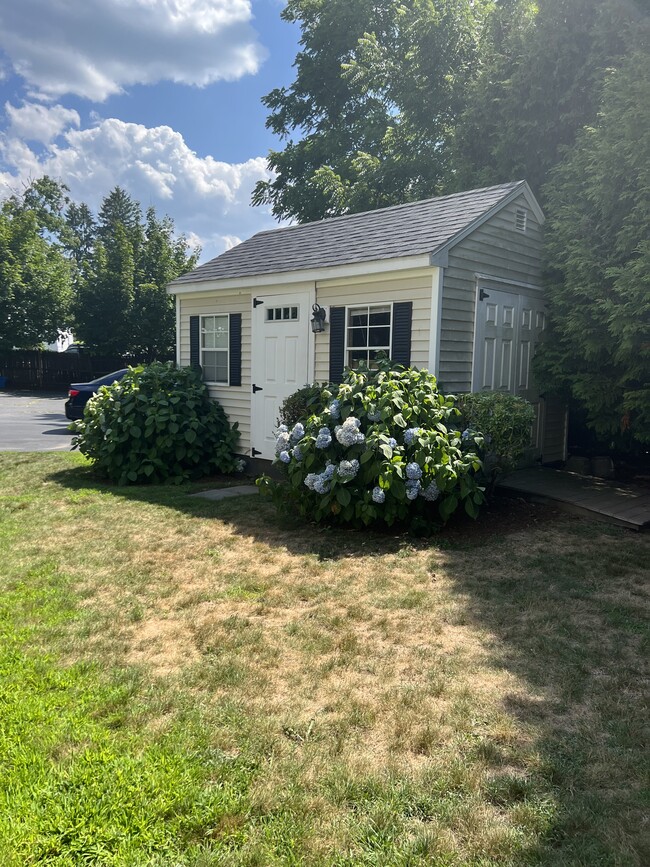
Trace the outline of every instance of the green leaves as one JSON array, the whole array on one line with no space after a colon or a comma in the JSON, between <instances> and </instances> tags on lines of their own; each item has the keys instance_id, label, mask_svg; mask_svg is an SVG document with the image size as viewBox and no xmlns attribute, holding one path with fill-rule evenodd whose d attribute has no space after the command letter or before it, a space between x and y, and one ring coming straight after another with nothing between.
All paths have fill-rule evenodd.
<instances>
[{"instance_id":1,"label":"green leaves","mask_svg":"<svg viewBox=\"0 0 650 867\"><path fill-rule=\"evenodd\" d=\"M473 466L481 466L477 453L461 449L461 438L452 423L459 415L454 399L444 399L439 395L435 378L427 372L413 369L392 368L389 361L379 360L376 371L361 367L347 372L341 386L321 395L317 402L325 408L333 398L339 401L342 421L348 418L355 420L347 427L364 435L360 443L348 433L339 439L333 434L336 423L328 409L300 419L306 435L298 442L300 461L290 453L289 464L278 463L289 479L290 487L271 484L276 504L284 511L291 502L306 519L346 525L366 526L376 521L391 526L399 522L415 526L438 523L440 514L445 521L462 502L470 499L469 512L477 512L483 497L473 475ZM328 448L315 448L320 428L327 428L333 436ZM418 436L405 432L408 426L420 428Z\"/></svg>"},{"instance_id":2,"label":"green leaves","mask_svg":"<svg viewBox=\"0 0 650 867\"><path fill-rule=\"evenodd\" d=\"M236 426L231 428L220 404L206 398L207 389L194 370L176 370L172 364L158 364L132 369L121 381L102 389L87 405L83 420L76 423L73 444L92 460L101 474L121 484L167 481L181 482L188 478L210 472L230 472L236 468L233 452L239 433Z\"/></svg>"}]
</instances>

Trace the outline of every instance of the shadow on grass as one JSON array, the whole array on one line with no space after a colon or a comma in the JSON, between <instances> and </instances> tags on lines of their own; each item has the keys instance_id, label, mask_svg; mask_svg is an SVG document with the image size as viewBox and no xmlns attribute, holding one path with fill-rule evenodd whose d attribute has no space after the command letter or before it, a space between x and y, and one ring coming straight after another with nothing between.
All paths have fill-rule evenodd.
<instances>
[{"instance_id":1,"label":"shadow on grass","mask_svg":"<svg viewBox=\"0 0 650 867\"><path fill-rule=\"evenodd\" d=\"M521 778L516 760L496 742L484 745L484 756L502 783L493 795L502 806L548 799L556 814L536 848L516 862L573 865L650 865L650 836L648 832L648 755L644 748L648 735L648 618L647 573L642 564L650 562L650 539L629 531L578 521L565 521L538 534L530 534L516 542L503 541L471 557L459 552L445 552L443 567L466 605L464 616L487 636L486 647L490 666L514 674L525 688L503 697L503 709L531 733L540 759L538 767Z\"/></svg>"},{"instance_id":2,"label":"shadow on grass","mask_svg":"<svg viewBox=\"0 0 650 867\"><path fill-rule=\"evenodd\" d=\"M556 513L551 509L528 503L521 499L497 497L477 522L463 513L453 516L446 526L438 525L430 537L421 538L411 535L405 527L353 530L310 523L290 510L278 511L268 496L251 495L215 501L190 496L205 490L251 484L251 477L217 476L177 486L169 485L119 486L98 478L91 467L73 467L49 474L47 479L69 489L95 488L103 490L130 501L154 504L197 518L214 518L231 525L234 531L271 545L280 545L294 555L316 554L320 559L340 559L394 553L406 547L452 549L476 548L492 544L509 533L530 526L540 526L556 519Z\"/></svg>"},{"instance_id":3,"label":"shadow on grass","mask_svg":"<svg viewBox=\"0 0 650 867\"><path fill-rule=\"evenodd\" d=\"M522 688L502 697L503 710L516 721L524 743L519 750L492 733L477 738L475 759L487 765L494 784L485 794L495 806L520 811L524 825L527 810L544 829L533 848L522 842L516 855L502 862L514 865L644 865L650 863L646 753L648 660L647 575L641 565L650 562L650 540L647 535L591 524L516 500L501 500L477 524L461 518L430 539L418 540L403 534L321 528L278 514L269 500L244 497L215 502L187 496L199 490L237 482L228 478L178 487L119 487L99 483L90 470L75 468L51 474L50 480L69 488L101 487L117 497L162 506L193 517L220 519L239 533L299 555L312 554L321 559L378 556L412 546L430 554L432 571L442 566L463 606L463 620L485 636L483 648L490 667L513 674Z\"/></svg>"}]
</instances>

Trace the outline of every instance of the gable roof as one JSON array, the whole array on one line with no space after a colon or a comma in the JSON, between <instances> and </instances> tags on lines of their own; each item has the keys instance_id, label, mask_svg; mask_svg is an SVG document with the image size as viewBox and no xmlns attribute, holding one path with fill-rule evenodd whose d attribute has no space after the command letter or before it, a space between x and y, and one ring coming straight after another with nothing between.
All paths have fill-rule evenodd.
<instances>
[{"instance_id":1,"label":"gable roof","mask_svg":"<svg viewBox=\"0 0 650 867\"><path fill-rule=\"evenodd\" d=\"M424 254L433 254L459 240L521 191L533 196L524 180L501 185L312 222L263 231L170 283L170 288L180 284L287 272Z\"/></svg>"}]
</instances>

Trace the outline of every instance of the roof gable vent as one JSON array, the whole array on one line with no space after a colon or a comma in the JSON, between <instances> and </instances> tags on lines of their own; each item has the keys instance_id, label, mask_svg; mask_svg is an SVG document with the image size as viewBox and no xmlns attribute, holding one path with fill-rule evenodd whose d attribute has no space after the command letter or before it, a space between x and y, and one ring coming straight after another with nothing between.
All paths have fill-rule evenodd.
<instances>
[{"instance_id":1,"label":"roof gable vent","mask_svg":"<svg viewBox=\"0 0 650 867\"><path fill-rule=\"evenodd\" d=\"M527 226L527 210L523 208L517 208L515 215L515 226L516 230L522 232L526 232Z\"/></svg>"}]
</instances>

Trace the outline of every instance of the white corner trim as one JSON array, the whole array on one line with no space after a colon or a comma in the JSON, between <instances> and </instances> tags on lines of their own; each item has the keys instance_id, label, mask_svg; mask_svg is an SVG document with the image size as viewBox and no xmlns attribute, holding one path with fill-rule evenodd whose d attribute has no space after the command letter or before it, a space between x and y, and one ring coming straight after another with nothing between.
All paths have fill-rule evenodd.
<instances>
[{"instance_id":1,"label":"white corner trim","mask_svg":"<svg viewBox=\"0 0 650 867\"><path fill-rule=\"evenodd\" d=\"M177 295L175 299L176 313L176 364L180 369L181 363L181 304L180 299Z\"/></svg>"},{"instance_id":2,"label":"white corner trim","mask_svg":"<svg viewBox=\"0 0 650 867\"><path fill-rule=\"evenodd\" d=\"M444 267L437 267L432 277L432 285L430 319L429 360L429 369L438 379L440 370L440 352L442 321L442 308L444 277Z\"/></svg>"},{"instance_id":3,"label":"white corner trim","mask_svg":"<svg viewBox=\"0 0 650 867\"><path fill-rule=\"evenodd\" d=\"M311 329L311 314L313 305L317 302L317 292L316 281L314 281L309 292L309 308L307 312L308 344L308 382L313 383L315 379L316 336ZM327 309L327 315L329 318L329 309Z\"/></svg>"}]
</instances>

